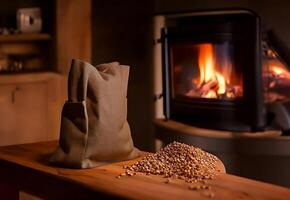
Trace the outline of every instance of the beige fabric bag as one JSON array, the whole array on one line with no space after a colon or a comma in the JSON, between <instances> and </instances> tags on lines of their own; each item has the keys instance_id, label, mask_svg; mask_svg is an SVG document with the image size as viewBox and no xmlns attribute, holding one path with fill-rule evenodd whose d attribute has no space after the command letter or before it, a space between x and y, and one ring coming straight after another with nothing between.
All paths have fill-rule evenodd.
<instances>
[{"instance_id":1,"label":"beige fabric bag","mask_svg":"<svg viewBox=\"0 0 290 200\"><path fill-rule=\"evenodd\" d=\"M134 147L129 126L127 120L127 88L129 72L129 66L125 66L121 65L117 62L99 65L95 67L88 63L78 60L72 60L72 63L68 81L68 100L63 107L62 114L60 136L59 146L57 150L53 155L50 160L52 164L75 168L89 168L115 161L126 160L135 158L139 156L139 151Z\"/></svg>"}]
</instances>

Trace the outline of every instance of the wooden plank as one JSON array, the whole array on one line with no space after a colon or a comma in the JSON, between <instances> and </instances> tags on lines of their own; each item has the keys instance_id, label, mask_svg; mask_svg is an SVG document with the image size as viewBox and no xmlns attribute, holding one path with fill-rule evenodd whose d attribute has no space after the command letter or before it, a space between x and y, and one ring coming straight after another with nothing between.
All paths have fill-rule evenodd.
<instances>
[{"instance_id":1,"label":"wooden plank","mask_svg":"<svg viewBox=\"0 0 290 200\"><path fill-rule=\"evenodd\" d=\"M136 176L117 179L116 176L125 170L121 166L131 164L137 160L121 162L92 169L77 170L75 169L67 169L49 166L48 163L48 157L56 148L56 142L46 142L44 143L39 143L23 145L0 147L0 179L15 185L20 189L43 198L50 199L56 199L74 197L74 199L87 199L99 196L106 198L116 197L126 199L209 199L202 191L193 191L189 190L187 184L181 181L175 181L169 184L164 184L164 178L157 176L149 176L138 174ZM290 189L226 174L221 172L214 180L208 182L215 194L214 199L266 199L290 199Z\"/></svg>"},{"instance_id":2,"label":"wooden plank","mask_svg":"<svg viewBox=\"0 0 290 200\"><path fill-rule=\"evenodd\" d=\"M177 130L182 133L194 136L210 137L217 138L261 138L278 137L282 135L281 131L277 130L271 130L259 132L251 133L253 132L245 132L225 131L216 130L201 128L197 127L178 122L177 121L161 119L157 119L154 121L157 126L163 127L168 129Z\"/></svg>"},{"instance_id":3,"label":"wooden plank","mask_svg":"<svg viewBox=\"0 0 290 200\"><path fill-rule=\"evenodd\" d=\"M67 82L67 77L62 75L58 73L50 72L34 72L30 73L20 73L2 74L0 76L0 84L11 84L18 83L16 84L31 83L42 82L57 78L62 78L66 80Z\"/></svg>"},{"instance_id":4,"label":"wooden plank","mask_svg":"<svg viewBox=\"0 0 290 200\"><path fill-rule=\"evenodd\" d=\"M47 121L47 114L48 112L46 108L48 99L47 88L47 82L35 82L37 83L13 84L6 84L4 85L0 84L0 116L2 116L0 123L0 146L15 144L29 143L42 141L46 141L47 137L48 128ZM27 116L29 112L29 118Z\"/></svg>"},{"instance_id":5,"label":"wooden plank","mask_svg":"<svg viewBox=\"0 0 290 200\"><path fill-rule=\"evenodd\" d=\"M42 41L51 40L51 35L46 33L26 33L24 34L18 34L4 35L0 35L0 42L21 42L38 41Z\"/></svg>"},{"instance_id":6,"label":"wooden plank","mask_svg":"<svg viewBox=\"0 0 290 200\"><path fill-rule=\"evenodd\" d=\"M26 73L3 75L0 76L0 116L2 116L0 123L0 146L6 145L27 143L51 140L55 140L59 138L59 134L61 117L62 106L67 98L66 92L67 77L59 74L47 72L41 73Z\"/></svg>"},{"instance_id":7,"label":"wooden plank","mask_svg":"<svg viewBox=\"0 0 290 200\"><path fill-rule=\"evenodd\" d=\"M57 18L56 23L56 33L57 65L57 70L65 74L69 72L71 60L75 58L84 60L91 63L91 47L92 43L91 34L91 0L62 0L60 1L56 1L56 6L57 10L56 14Z\"/></svg>"}]
</instances>

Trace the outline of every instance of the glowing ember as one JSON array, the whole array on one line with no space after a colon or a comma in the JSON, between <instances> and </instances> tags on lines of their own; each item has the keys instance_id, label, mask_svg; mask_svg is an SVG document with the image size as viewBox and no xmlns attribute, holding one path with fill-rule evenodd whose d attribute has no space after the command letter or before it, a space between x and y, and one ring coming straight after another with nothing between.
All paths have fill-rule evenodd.
<instances>
[{"instance_id":1,"label":"glowing ember","mask_svg":"<svg viewBox=\"0 0 290 200\"><path fill-rule=\"evenodd\" d=\"M242 88L242 84L236 85L231 84L231 77L232 67L228 60L224 60L220 61L215 57L214 50L214 45L207 43L203 44L197 45L199 51L198 58L199 76L196 80L195 77L192 81L193 85L196 86L194 89L192 89L186 93L186 96L192 97L213 98L234 98L241 97L243 94ZM224 71L219 71L217 67L222 67ZM221 64L221 63L225 66L217 66Z\"/></svg>"},{"instance_id":2,"label":"glowing ember","mask_svg":"<svg viewBox=\"0 0 290 200\"><path fill-rule=\"evenodd\" d=\"M284 66L270 65L269 68L269 73L273 74L271 75L279 78L281 78L290 79L290 74L286 68Z\"/></svg>"},{"instance_id":3,"label":"glowing ember","mask_svg":"<svg viewBox=\"0 0 290 200\"><path fill-rule=\"evenodd\" d=\"M272 66L269 68L271 69L269 70L274 72L274 74L279 75L283 74L284 72L285 74L285 70L280 67L276 66Z\"/></svg>"},{"instance_id":4,"label":"glowing ember","mask_svg":"<svg viewBox=\"0 0 290 200\"><path fill-rule=\"evenodd\" d=\"M265 90L266 92L264 98L266 103L269 103L277 101L282 101L288 99L289 99L290 77L290 73L286 67L277 59L272 59L274 60L268 61L267 65L264 69L263 76L265 80L264 82L265 84Z\"/></svg>"}]
</instances>

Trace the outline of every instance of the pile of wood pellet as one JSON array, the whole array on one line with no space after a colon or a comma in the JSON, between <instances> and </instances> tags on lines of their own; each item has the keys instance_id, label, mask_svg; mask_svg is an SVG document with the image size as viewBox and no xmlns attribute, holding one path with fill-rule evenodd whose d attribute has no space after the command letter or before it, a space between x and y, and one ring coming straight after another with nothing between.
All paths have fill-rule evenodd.
<instances>
[{"instance_id":1,"label":"pile of wood pellet","mask_svg":"<svg viewBox=\"0 0 290 200\"><path fill-rule=\"evenodd\" d=\"M123 176L134 176L137 172L144 173L147 175L162 175L165 179L165 183L169 184L175 180L173 179L179 179L183 180L187 182L189 187L188 188L192 190L207 190L206 196L212 197L215 195L209 190L211 190L210 186L206 184L206 180L209 180L213 179L218 171L216 168L216 163L219 160L214 156L198 148L193 147L182 143L177 142L173 142L162 149L156 153L148 155L138 162L130 166L124 166L124 169L126 169L125 173L119 175L117 178L121 178Z\"/></svg>"}]
</instances>

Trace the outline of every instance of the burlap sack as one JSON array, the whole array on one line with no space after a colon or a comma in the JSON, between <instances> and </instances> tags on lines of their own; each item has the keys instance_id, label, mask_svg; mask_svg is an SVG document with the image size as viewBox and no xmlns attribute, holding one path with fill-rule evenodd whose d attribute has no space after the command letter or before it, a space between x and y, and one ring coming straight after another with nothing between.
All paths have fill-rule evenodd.
<instances>
[{"instance_id":1,"label":"burlap sack","mask_svg":"<svg viewBox=\"0 0 290 200\"><path fill-rule=\"evenodd\" d=\"M88 63L78 60L72 60L72 63L68 81L68 100L63 107L62 114L59 147L50 160L52 164L75 168L89 168L104 164L109 162L132 159L138 157L139 151L134 147L129 126L127 120L127 88L129 72L129 66L125 66L121 65L117 62L99 65L95 67Z\"/></svg>"}]
</instances>

